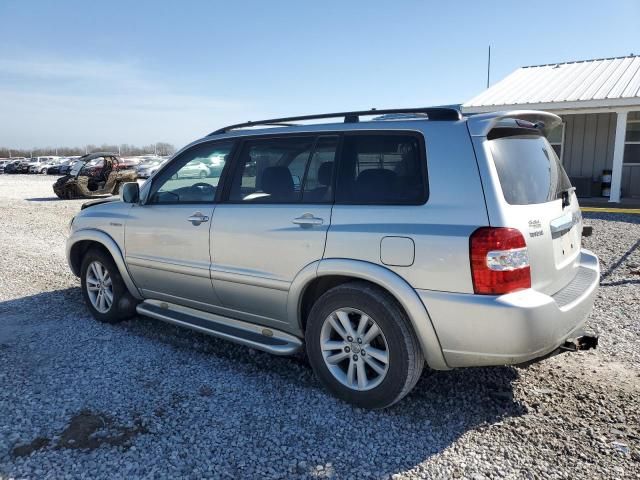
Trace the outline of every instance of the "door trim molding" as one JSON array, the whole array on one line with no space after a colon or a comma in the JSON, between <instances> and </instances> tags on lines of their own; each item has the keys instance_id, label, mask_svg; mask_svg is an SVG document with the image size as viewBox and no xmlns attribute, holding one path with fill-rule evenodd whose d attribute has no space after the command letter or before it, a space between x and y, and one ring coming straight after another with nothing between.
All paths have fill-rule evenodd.
<instances>
[{"instance_id":1,"label":"door trim molding","mask_svg":"<svg viewBox=\"0 0 640 480\"><path fill-rule=\"evenodd\" d=\"M263 276L254 275L250 275L243 273L238 273L228 270L212 267L210 273L212 280L216 281L216 280L259 287L288 292L290 287L290 282Z\"/></svg>"},{"instance_id":2,"label":"door trim molding","mask_svg":"<svg viewBox=\"0 0 640 480\"><path fill-rule=\"evenodd\" d=\"M129 265L180 274L203 278L210 278L209 269L208 265L199 266L195 265L181 264L160 260L156 257L136 256L127 255L126 260L127 264Z\"/></svg>"}]
</instances>

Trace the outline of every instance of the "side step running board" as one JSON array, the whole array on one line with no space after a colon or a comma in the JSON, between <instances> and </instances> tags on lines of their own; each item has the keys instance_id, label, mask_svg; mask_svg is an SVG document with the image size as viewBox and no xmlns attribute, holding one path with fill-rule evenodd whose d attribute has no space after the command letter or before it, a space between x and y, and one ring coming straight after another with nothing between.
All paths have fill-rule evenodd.
<instances>
[{"instance_id":1,"label":"side step running board","mask_svg":"<svg viewBox=\"0 0 640 480\"><path fill-rule=\"evenodd\" d=\"M153 300L146 300L137 306L136 310L139 314L170 323L185 327L277 355L291 355L302 349L302 342L299 338L284 332L225 317L218 315L164 302Z\"/></svg>"}]
</instances>

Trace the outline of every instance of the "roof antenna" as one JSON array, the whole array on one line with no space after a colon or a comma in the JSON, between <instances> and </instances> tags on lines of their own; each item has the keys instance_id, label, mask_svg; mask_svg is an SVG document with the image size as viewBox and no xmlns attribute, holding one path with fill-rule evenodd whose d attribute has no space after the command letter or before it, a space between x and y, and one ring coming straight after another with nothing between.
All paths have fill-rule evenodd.
<instances>
[{"instance_id":1,"label":"roof antenna","mask_svg":"<svg viewBox=\"0 0 640 480\"><path fill-rule=\"evenodd\" d=\"M489 88L490 84L490 76L491 56L491 45L489 45L488 50L488 54L487 73L487 88Z\"/></svg>"}]
</instances>

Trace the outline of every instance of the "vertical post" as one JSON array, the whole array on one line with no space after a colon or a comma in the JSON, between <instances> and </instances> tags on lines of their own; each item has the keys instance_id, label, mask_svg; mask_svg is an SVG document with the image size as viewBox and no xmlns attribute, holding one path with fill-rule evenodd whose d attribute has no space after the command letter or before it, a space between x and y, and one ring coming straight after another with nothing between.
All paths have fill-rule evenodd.
<instances>
[{"instance_id":1,"label":"vertical post","mask_svg":"<svg viewBox=\"0 0 640 480\"><path fill-rule=\"evenodd\" d=\"M490 84L490 75L491 55L491 47L489 44L488 51L488 55L487 74L487 88L489 88Z\"/></svg>"},{"instance_id":2,"label":"vertical post","mask_svg":"<svg viewBox=\"0 0 640 480\"><path fill-rule=\"evenodd\" d=\"M612 173L611 192L609 202L612 202L616 203L620 201L621 193L621 186L623 162L627 121L627 111L618 111L617 113L613 160Z\"/></svg>"}]
</instances>

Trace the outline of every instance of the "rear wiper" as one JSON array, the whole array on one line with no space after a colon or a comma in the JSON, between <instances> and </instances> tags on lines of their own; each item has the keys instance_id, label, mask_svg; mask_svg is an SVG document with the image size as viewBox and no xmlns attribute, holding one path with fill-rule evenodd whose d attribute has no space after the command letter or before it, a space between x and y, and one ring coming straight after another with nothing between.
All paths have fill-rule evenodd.
<instances>
[{"instance_id":1,"label":"rear wiper","mask_svg":"<svg viewBox=\"0 0 640 480\"><path fill-rule=\"evenodd\" d=\"M576 188L572 186L560 192L561 193L562 203L562 207L563 209L568 206L570 205L570 199L571 193L575 192Z\"/></svg>"}]
</instances>

